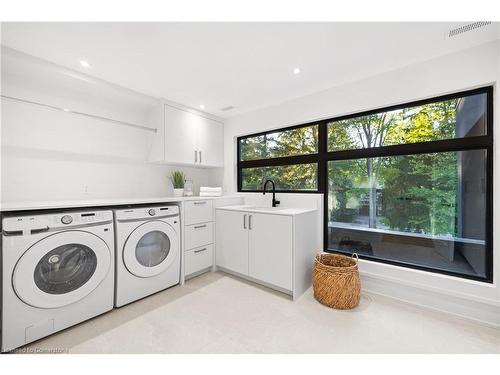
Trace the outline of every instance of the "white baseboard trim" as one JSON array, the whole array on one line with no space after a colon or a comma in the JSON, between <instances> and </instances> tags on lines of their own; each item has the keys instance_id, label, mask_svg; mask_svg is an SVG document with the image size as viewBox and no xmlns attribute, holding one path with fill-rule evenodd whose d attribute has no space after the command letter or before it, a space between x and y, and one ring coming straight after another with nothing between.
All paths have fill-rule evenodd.
<instances>
[{"instance_id":1,"label":"white baseboard trim","mask_svg":"<svg viewBox=\"0 0 500 375\"><path fill-rule=\"evenodd\" d=\"M261 285L267 288L272 289L285 294L289 295L293 297L293 292L262 281L243 274L223 268L224 267L217 266L216 270L219 271L235 276L254 283L257 284Z\"/></svg>"},{"instance_id":2,"label":"white baseboard trim","mask_svg":"<svg viewBox=\"0 0 500 375\"><path fill-rule=\"evenodd\" d=\"M433 310L447 313L491 327L500 328L500 305L486 303L475 300L466 299L452 295L417 287L417 286L406 285L361 272L362 289L368 292L381 295Z\"/></svg>"}]
</instances>

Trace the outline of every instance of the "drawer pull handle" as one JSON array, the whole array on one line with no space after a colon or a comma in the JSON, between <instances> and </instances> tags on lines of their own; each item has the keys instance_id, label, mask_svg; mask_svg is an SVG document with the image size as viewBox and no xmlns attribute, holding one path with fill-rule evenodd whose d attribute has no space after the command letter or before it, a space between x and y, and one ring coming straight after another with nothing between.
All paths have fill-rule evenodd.
<instances>
[{"instance_id":1,"label":"drawer pull handle","mask_svg":"<svg viewBox=\"0 0 500 375\"><path fill-rule=\"evenodd\" d=\"M208 202L206 201L198 201L193 203L195 204L193 205L198 205L205 204Z\"/></svg>"},{"instance_id":2,"label":"drawer pull handle","mask_svg":"<svg viewBox=\"0 0 500 375\"><path fill-rule=\"evenodd\" d=\"M204 249L195 250L194 252L195 254L198 253L202 252L207 250L207 248L202 248Z\"/></svg>"},{"instance_id":3,"label":"drawer pull handle","mask_svg":"<svg viewBox=\"0 0 500 375\"><path fill-rule=\"evenodd\" d=\"M206 228L207 226L205 223L204 225L194 226L194 229L197 229Z\"/></svg>"}]
</instances>

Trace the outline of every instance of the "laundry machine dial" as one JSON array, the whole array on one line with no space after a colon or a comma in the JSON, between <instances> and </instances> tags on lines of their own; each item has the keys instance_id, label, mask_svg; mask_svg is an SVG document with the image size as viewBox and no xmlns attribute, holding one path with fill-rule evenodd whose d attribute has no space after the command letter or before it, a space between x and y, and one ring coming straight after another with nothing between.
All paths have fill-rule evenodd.
<instances>
[{"instance_id":1,"label":"laundry machine dial","mask_svg":"<svg viewBox=\"0 0 500 375\"><path fill-rule=\"evenodd\" d=\"M72 223L73 219L70 215L65 215L61 218L61 222L64 224L68 224Z\"/></svg>"}]
</instances>

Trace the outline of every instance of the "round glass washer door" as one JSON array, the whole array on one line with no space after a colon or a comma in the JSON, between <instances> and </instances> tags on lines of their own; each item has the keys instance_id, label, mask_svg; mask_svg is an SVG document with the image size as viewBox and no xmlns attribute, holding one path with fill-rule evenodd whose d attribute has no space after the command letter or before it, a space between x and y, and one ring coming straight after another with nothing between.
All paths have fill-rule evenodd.
<instances>
[{"instance_id":1,"label":"round glass washer door","mask_svg":"<svg viewBox=\"0 0 500 375\"><path fill-rule=\"evenodd\" d=\"M165 222L157 220L153 220L142 224L135 229L126 240L123 251L123 260L126 267L133 275L144 278L156 276L168 269L179 255L179 244L178 235L175 231L172 226Z\"/></svg>"},{"instance_id":2,"label":"round glass washer door","mask_svg":"<svg viewBox=\"0 0 500 375\"><path fill-rule=\"evenodd\" d=\"M18 297L24 302L32 306L40 308L55 308L65 306L75 302L83 298L93 291L102 281L108 273L111 265L111 251L103 240L92 233L81 231L67 231L48 236L31 246L22 256L16 265L12 278L13 288Z\"/></svg>"}]
</instances>

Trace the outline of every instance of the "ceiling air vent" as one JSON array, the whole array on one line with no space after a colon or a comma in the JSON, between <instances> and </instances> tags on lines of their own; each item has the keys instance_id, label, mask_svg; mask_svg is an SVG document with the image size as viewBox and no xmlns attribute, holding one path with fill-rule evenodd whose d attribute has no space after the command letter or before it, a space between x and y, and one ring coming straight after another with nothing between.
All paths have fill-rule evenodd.
<instances>
[{"instance_id":1,"label":"ceiling air vent","mask_svg":"<svg viewBox=\"0 0 500 375\"><path fill-rule=\"evenodd\" d=\"M457 36L467 32L469 32L489 25L493 22L489 21L481 21L479 22L475 22L463 25L453 29L450 29L448 35L449 38Z\"/></svg>"},{"instance_id":2,"label":"ceiling air vent","mask_svg":"<svg viewBox=\"0 0 500 375\"><path fill-rule=\"evenodd\" d=\"M224 111L225 113L225 111L229 111L235 108L233 107L235 106L230 106L222 108L221 107L220 111Z\"/></svg>"}]
</instances>

